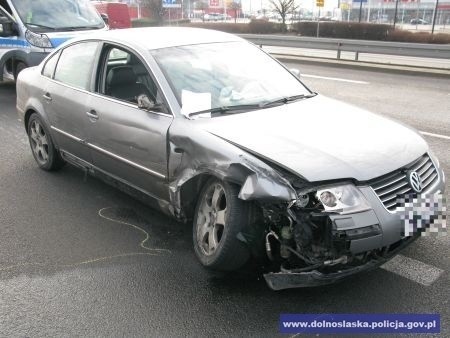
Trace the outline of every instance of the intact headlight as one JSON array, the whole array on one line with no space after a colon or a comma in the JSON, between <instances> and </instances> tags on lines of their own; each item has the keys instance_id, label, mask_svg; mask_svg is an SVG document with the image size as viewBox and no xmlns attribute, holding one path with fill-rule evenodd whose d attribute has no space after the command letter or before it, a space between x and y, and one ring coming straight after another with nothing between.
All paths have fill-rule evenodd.
<instances>
[{"instance_id":1,"label":"intact headlight","mask_svg":"<svg viewBox=\"0 0 450 338\"><path fill-rule=\"evenodd\" d=\"M29 30L27 30L25 34L25 36L27 40L31 45L42 48L53 48L51 42L46 34L38 34L33 32Z\"/></svg>"},{"instance_id":2,"label":"intact headlight","mask_svg":"<svg viewBox=\"0 0 450 338\"><path fill-rule=\"evenodd\" d=\"M428 153L434 162L434 163L438 168L440 167L440 163L438 158L435 154L430 148L428 152Z\"/></svg>"},{"instance_id":3,"label":"intact headlight","mask_svg":"<svg viewBox=\"0 0 450 338\"><path fill-rule=\"evenodd\" d=\"M324 187L317 190L316 197L323 205L326 211L330 211L344 214L365 211L371 209L370 205L360 191L352 184L343 184L345 185Z\"/></svg>"}]
</instances>

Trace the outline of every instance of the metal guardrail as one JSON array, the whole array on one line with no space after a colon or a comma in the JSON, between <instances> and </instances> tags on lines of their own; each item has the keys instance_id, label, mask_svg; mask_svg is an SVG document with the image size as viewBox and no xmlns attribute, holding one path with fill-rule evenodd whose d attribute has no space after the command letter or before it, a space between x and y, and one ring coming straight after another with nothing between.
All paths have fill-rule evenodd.
<instances>
[{"instance_id":1,"label":"metal guardrail","mask_svg":"<svg viewBox=\"0 0 450 338\"><path fill-rule=\"evenodd\" d=\"M298 48L314 49L329 50L336 51L337 55L337 59L340 59L342 51L351 52L355 52L355 60L358 60L359 54L363 53L393 55L428 58L450 59L450 45L409 43L359 40L307 37L268 35L240 34L239 36L261 46L272 46Z\"/></svg>"}]
</instances>

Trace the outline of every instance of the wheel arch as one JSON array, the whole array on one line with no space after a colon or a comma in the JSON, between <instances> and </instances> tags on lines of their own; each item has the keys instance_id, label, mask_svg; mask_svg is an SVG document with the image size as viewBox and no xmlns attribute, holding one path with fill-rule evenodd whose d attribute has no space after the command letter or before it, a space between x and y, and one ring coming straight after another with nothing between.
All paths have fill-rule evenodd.
<instances>
[{"instance_id":1,"label":"wheel arch","mask_svg":"<svg viewBox=\"0 0 450 338\"><path fill-rule=\"evenodd\" d=\"M239 187L239 199L244 200L256 200L289 201L295 198L295 191L287 185L286 181L279 176L268 176L266 172L261 172L260 168L246 166L244 163L232 163L224 167L213 165L195 169L189 168L175 180L169 184L172 208L172 212L175 217L186 221L192 219L199 193L206 182L211 178L213 178L233 184Z\"/></svg>"},{"instance_id":2,"label":"wheel arch","mask_svg":"<svg viewBox=\"0 0 450 338\"><path fill-rule=\"evenodd\" d=\"M29 58L27 54L24 50L18 49L12 49L1 56L0 61L0 81L4 80L3 79L3 68L9 63L11 63L11 68L12 74L15 74L16 72L17 65L20 63L24 63L28 68L29 64L28 59Z\"/></svg>"},{"instance_id":3,"label":"wheel arch","mask_svg":"<svg viewBox=\"0 0 450 338\"><path fill-rule=\"evenodd\" d=\"M24 117L24 126L27 133L28 135L28 126L29 120L32 114L34 113L39 114L35 109L31 108L30 108L25 112Z\"/></svg>"},{"instance_id":4,"label":"wheel arch","mask_svg":"<svg viewBox=\"0 0 450 338\"><path fill-rule=\"evenodd\" d=\"M25 111L25 113L23 117L24 126L27 134L28 136L28 125L31 115L35 113L36 114L40 117L45 126L50 133L51 135L51 125L46 114L42 113L44 109L36 109L36 106L39 106L39 101L38 104L30 104ZM56 148L58 148L58 146L54 138L52 136L52 140Z\"/></svg>"},{"instance_id":5,"label":"wheel arch","mask_svg":"<svg viewBox=\"0 0 450 338\"><path fill-rule=\"evenodd\" d=\"M193 218L195 209L198 199L199 194L202 189L207 182L212 178L216 178L220 180L225 179L221 176L213 172L203 172L191 178L182 184L179 191L181 209L184 216L187 220L191 220Z\"/></svg>"}]
</instances>

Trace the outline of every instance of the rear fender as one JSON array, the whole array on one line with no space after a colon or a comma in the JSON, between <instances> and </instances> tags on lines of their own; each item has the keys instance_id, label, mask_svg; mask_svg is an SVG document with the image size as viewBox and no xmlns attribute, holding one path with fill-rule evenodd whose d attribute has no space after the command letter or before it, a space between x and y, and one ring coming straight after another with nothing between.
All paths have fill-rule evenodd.
<instances>
[{"instance_id":1,"label":"rear fender","mask_svg":"<svg viewBox=\"0 0 450 338\"><path fill-rule=\"evenodd\" d=\"M45 125L45 126L51 133L51 124L47 114L42 103L38 100L35 98L29 98L26 104L26 107L23 122L24 122L24 126L27 133L28 135L28 122L30 117L33 113L37 113L40 117ZM55 144L55 141L53 137L52 140Z\"/></svg>"}]
</instances>

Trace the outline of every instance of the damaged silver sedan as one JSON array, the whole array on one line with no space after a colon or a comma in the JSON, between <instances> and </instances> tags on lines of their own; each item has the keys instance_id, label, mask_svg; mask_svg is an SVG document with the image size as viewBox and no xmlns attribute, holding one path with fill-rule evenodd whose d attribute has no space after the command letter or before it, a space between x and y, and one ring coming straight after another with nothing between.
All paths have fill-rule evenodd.
<instances>
[{"instance_id":1,"label":"damaged silver sedan","mask_svg":"<svg viewBox=\"0 0 450 338\"><path fill-rule=\"evenodd\" d=\"M177 219L193 223L193 242L196 255L206 268L228 271L239 269L252 257L267 265L266 281L271 288L279 289L327 284L382 264L419 235L406 234L397 208L400 204L398 197L444 192L444 173L423 138L415 131L374 114L316 94L303 85L298 76L255 46L233 35L205 30L181 28L153 28L109 31L70 41L49 55L40 66L21 71L17 83L17 109L26 129L34 158L43 170L56 170L68 162L159 208Z\"/></svg>"}]
</instances>

